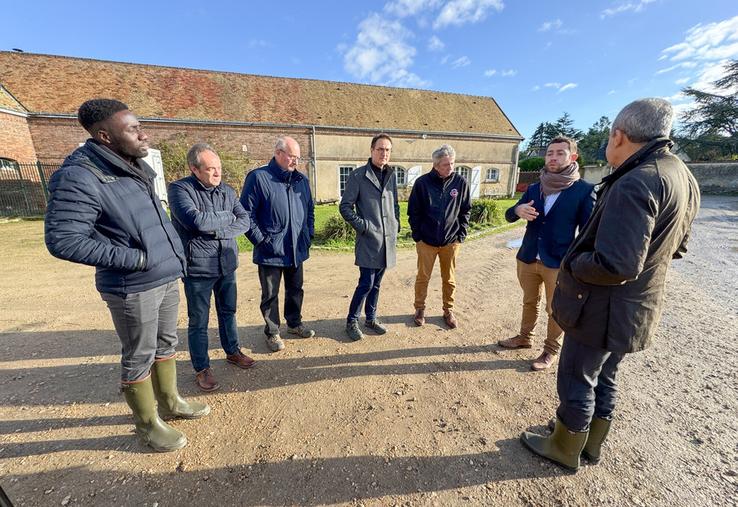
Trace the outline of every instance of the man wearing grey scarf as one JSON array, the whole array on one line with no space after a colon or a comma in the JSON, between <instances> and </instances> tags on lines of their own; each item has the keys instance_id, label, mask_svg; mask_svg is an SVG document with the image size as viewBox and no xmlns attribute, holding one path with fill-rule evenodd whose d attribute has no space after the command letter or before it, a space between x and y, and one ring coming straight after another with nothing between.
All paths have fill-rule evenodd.
<instances>
[{"instance_id":1,"label":"man wearing grey scarf","mask_svg":"<svg viewBox=\"0 0 738 507\"><path fill-rule=\"evenodd\" d=\"M545 166L541 171L540 182L530 185L517 204L506 211L506 220L513 222L521 218L527 221L526 230L521 247L517 255L517 276L523 292L523 309L519 333L515 336L498 342L501 347L509 349L531 348L534 329L538 318L542 287L546 294L546 310L549 317L543 351L533 362L531 366L534 371L544 370L552 366L561 347L563 333L560 327L551 317L551 303L561 260L575 236L577 228L581 229L588 219L594 205L593 186L580 179L576 141L559 135L550 142L545 155Z\"/></svg>"}]
</instances>

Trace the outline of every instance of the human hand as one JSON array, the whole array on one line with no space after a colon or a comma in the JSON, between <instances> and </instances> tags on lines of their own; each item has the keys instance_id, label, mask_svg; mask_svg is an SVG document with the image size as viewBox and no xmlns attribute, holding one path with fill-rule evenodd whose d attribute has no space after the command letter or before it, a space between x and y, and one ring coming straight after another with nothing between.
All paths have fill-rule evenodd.
<instances>
[{"instance_id":1,"label":"human hand","mask_svg":"<svg viewBox=\"0 0 738 507\"><path fill-rule=\"evenodd\" d=\"M536 219L539 213L538 213L533 205L535 201L531 200L531 201L527 203L521 204L515 207L514 211L517 216L528 221L532 221Z\"/></svg>"}]
</instances>

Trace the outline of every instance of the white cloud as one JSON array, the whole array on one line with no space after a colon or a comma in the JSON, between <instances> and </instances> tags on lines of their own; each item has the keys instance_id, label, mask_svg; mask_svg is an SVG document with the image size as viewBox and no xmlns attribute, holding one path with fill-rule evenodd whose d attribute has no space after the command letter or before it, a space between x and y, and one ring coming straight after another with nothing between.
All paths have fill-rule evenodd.
<instances>
[{"instance_id":1,"label":"white cloud","mask_svg":"<svg viewBox=\"0 0 738 507\"><path fill-rule=\"evenodd\" d=\"M489 10L493 9L499 12L504 8L504 4L502 0L450 0L443 6L434 23L433 27L437 29L452 25L459 26L468 23L475 23L485 19Z\"/></svg>"},{"instance_id":2,"label":"white cloud","mask_svg":"<svg viewBox=\"0 0 738 507\"><path fill-rule=\"evenodd\" d=\"M662 57L677 62L688 60L702 61L738 58L738 16L726 20L705 25L699 24L689 29L686 33L684 41L662 50Z\"/></svg>"},{"instance_id":3,"label":"white cloud","mask_svg":"<svg viewBox=\"0 0 738 507\"><path fill-rule=\"evenodd\" d=\"M538 30L540 32L546 32L552 30L558 30L563 26L563 22L559 19L549 21L545 21Z\"/></svg>"},{"instance_id":4,"label":"white cloud","mask_svg":"<svg viewBox=\"0 0 738 507\"><path fill-rule=\"evenodd\" d=\"M613 95L617 93L617 91L613 89L612 89L608 91L608 95Z\"/></svg>"},{"instance_id":5,"label":"white cloud","mask_svg":"<svg viewBox=\"0 0 738 507\"><path fill-rule=\"evenodd\" d=\"M557 93L560 93L577 87L579 85L576 83L570 83L572 82L565 84L559 88Z\"/></svg>"},{"instance_id":6,"label":"white cloud","mask_svg":"<svg viewBox=\"0 0 738 507\"><path fill-rule=\"evenodd\" d=\"M269 46L268 42L262 39L252 39L247 42L247 47L251 49L256 48L261 48Z\"/></svg>"},{"instance_id":7,"label":"white cloud","mask_svg":"<svg viewBox=\"0 0 738 507\"><path fill-rule=\"evenodd\" d=\"M471 64L471 60L466 56L462 56L451 62L451 67L456 68L465 67Z\"/></svg>"},{"instance_id":8,"label":"white cloud","mask_svg":"<svg viewBox=\"0 0 738 507\"><path fill-rule=\"evenodd\" d=\"M552 88L557 90L557 94L577 87L579 84L571 82L564 84L557 82L548 82L544 84L543 83L543 87L548 88Z\"/></svg>"},{"instance_id":9,"label":"white cloud","mask_svg":"<svg viewBox=\"0 0 738 507\"><path fill-rule=\"evenodd\" d=\"M491 77L497 74L497 70L495 69L488 69L484 71L484 76L487 77Z\"/></svg>"},{"instance_id":10,"label":"white cloud","mask_svg":"<svg viewBox=\"0 0 738 507\"><path fill-rule=\"evenodd\" d=\"M517 70L513 69L506 69L501 71L501 76L504 77L512 77L516 75L517 75Z\"/></svg>"},{"instance_id":11,"label":"white cloud","mask_svg":"<svg viewBox=\"0 0 738 507\"><path fill-rule=\"evenodd\" d=\"M384 11L402 18L415 15L423 11L435 9L437 7L441 4L441 0L393 0L384 5Z\"/></svg>"},{"instance_id":12,"label":"white cloud","mask_svg":"<svg viewBox=\"0 0 738 507\"><path fill-rule=\"evenodd\" d=\"M390 21L376 13L372 13L358 25L359 31L356 41L353 46L349 47L344 54L344 68L355 78L368 81L372 83L398 86L419 87L429 86L429 82L421 78L409 70L413 63L416 52L415 48L407 42L413 34L397 21Z\"/></svg>"},{"instance_id":13,"label":"white cloud","mask_svg":"<svg viewBox=\"0 0 738 507\"><path fill-rule=\"evenodd\" d=\"M536 91L540 90L541 87L538 85L534 85L532 89L532 91Z\"/></svg>"},{"instance_id":14,"label":"white cloud","mask_svg":"<svg viewBox=\"0 0 738 507\"><path fill-rule=\"evenodd\" d=\"M428 49L431 51L440 51L444 49L445 45L442 40L435 35L434 35L432 36L431 36L428 42Z\"/></svg>"},{"instance_id":15,"label":"white cloud","mask_svg":"<svg viewBox=\"0 0 738 507\"><path fill-rule=\"evenodd\" d=\"M656 0L640 0L636 1L631 1L620 4L614 7L603 10L599 17L602 19L626 12L631 11L637 13L642 11L646 5L654 2Z\"/></svg>"},{"instance_id":16,"label":"white cloud","mask_svg":"<svg viewBox=\"0 0 738 507\"><path fill-rule=\"evenodd\" d=\"M663 49L659 60L667 60L673 63L670 67L660 70L657 74L665 73L677 69L689 71L689 75L681 75L676 84L683 85L692 82L689 86L707 92L715 92L712 82L724 75L724 66L729 60L738 59L738 15L722 21L705 24L698 24L687 30L683 41Z\"/></svg>"}]
</instances>

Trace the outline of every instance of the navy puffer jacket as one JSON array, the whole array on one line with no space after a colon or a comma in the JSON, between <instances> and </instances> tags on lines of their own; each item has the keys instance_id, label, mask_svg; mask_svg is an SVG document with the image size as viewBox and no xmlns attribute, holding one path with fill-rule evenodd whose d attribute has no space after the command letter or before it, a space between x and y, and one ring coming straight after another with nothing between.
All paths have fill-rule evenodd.
<instances>
[{"instance_id":1,"label":"navy puffer jacket","mask_svg":"<svg viewBox=\"0 0 738 507\"><path fill-rule=\"evenodd\" d=\"M235 190L226 183L222 183L215 187L205 187L193 174L169 184L168 195L173 224L183 243L187 258L187 277L218 277L232 273L238 266L238 247L235 238L245 233L249 228L250 221L246 212L238 200Z\"/></svg>"},{"instance_id":2,"label":"navy puffer jacket","mask_svg":"<svg viewBox=\"0 0 738 507\"><path fill-rule=\"evenodd\" d=\"M251 224L247 237L254 245L253 260L255 264L283 267L297 267L309 257L309 250L314 232L314 206L307 178L300 171L284 171L273 158L269 164L252 171L247 176L240 199L250 218Z\"/></svg>"},{"instance_id":3,"label":"navy puffer jacket","mask_svg":"<svg viewBox=\"0 0 738 507\"><path fill-rule=\"evenodd\" d=\"M183 276L185 267L185 257L180 239L163 209L153 187L154 171L142 160L136 160L139 166L136 170L110 150L92 140L88 140L86 144L74 151L51 177L48 185L49 198L45 220L45 242L50 253L59 258L96 267L96 286L99 292L122 295L140 292L160 286Z\"/></svg>"}]
</instances>

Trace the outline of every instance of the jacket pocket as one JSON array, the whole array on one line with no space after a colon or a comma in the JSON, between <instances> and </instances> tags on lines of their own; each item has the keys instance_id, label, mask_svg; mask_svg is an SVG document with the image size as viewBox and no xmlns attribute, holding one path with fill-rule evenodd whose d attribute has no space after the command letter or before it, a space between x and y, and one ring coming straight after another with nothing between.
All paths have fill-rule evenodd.
<instances>
[{"instance_id":1,"label":"jacket pocket","mask_svg":"<svg viewBox=\"0 0 738 507\"><path fill-rule=\"evenodd\" d=\"M590 295L590 291L577 282L568 272L561 270L559 273L552 303L552 315L554 319L564 330L576 327L579 322L583 309Z\"/></svg>"}]
</instances>

